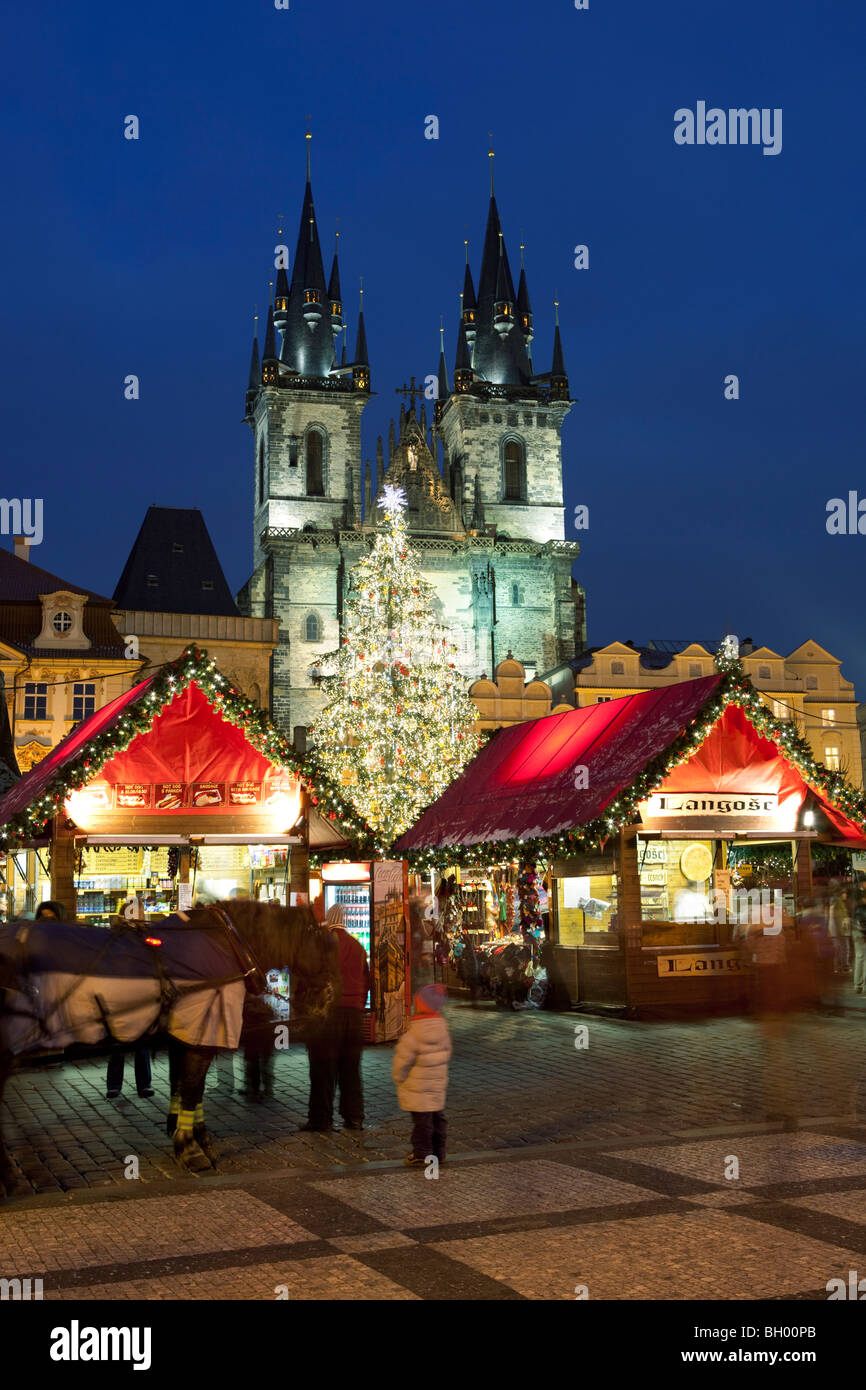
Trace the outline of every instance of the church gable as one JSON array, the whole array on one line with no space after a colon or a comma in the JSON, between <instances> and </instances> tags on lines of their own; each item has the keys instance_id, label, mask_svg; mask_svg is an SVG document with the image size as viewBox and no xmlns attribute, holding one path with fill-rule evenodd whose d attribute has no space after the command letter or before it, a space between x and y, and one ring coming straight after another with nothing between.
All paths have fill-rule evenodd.
<instances>
[{"instance_id":1,"label":"church gable","mask_svg":"<svg viewBox=\"0 0 866 1390\"><path fill-rule=\"evenodd\" d=\"M413 407L406 416L393 457L384 477L384 483L402 486L407 494L407 528L412 533L429 532L463 534L464 527L456 504L447 491L426 438L426 432L418 421Z\"/></svg>"}]
</instances>

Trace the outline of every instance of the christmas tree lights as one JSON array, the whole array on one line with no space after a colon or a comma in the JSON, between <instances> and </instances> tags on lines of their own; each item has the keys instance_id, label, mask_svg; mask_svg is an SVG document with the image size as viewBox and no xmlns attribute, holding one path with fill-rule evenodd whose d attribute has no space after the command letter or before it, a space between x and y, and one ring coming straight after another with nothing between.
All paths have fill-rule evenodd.
<instances>
[{"instance_id":1,"label":"christmas tree lights","mask_svg":"<svg viewBox=\"0 0 866 1390\"><path fill-rule=\"evenodd\" d=\"M312 726L310 760L376 832L377 850L382 853L455 778L478 749L479 741L473 727L479 713L467 694L467 683L455 665L456 648L433 614L434 589L421 575L418 558L407 537L405 519L406 495L402 488L387 485L380 503L385 517L372 549L352 571L352 590L346 605L345 634L340 648L317 662L326 704Z\"/></svg>"}]
</instances>

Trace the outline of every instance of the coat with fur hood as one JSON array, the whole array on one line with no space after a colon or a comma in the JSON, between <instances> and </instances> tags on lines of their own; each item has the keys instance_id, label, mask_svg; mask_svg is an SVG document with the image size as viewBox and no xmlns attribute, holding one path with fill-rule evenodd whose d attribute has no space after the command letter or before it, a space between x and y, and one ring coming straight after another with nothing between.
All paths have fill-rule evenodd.
<instances>
[{"instance_id":1,"label":"coat with fur hood","mask_svg":"<svg viewBox=\"0 0 866 1390\"><path fill-rule=\"evenodd\" d=\"M397 1045L392 1062L392 1078L396 1085L398 1102L401 1110L413 1112L435 1112L444 1109L448 1079L448 1062L452 1052L450 1034L445 1020L440 1013L415 1015Z\"/></svg>"}]
</instances>

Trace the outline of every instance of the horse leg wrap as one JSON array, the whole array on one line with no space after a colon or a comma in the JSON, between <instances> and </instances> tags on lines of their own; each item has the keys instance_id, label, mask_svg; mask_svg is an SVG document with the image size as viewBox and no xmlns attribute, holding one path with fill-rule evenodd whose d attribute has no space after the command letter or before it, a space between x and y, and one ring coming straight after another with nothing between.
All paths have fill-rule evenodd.
<instances>
[{"instance_id":1,"label":"horse leg wrap","mask_svg":"<svg viewBox=\"0 0 866 1390\"><path fill-rule=\"evenodd\" d=\"M195 1124L195 1110L179 1109L176 1130L177 1135L191 1135Z\"/></svg>"},{"instance_id":2,"label":"horse leg wrap","mask_svg":"<svg viewBox=\"0 0 866 1390\"><path fill-rule=\"evenodd\" d=\"M179 1094L172 1094L170 1101L169 1111L166 1118L166 1133L170 1137L175 1133L181 1106L180 1098Z\"/></svg>"},{"instance_id":3,"label":"horse leg wrap","mask_svg":"<svg viewBox=\"0 0 866 1390\"><path fill-rule=\"evenodd\" d=\"M215 1168L220 1157L219 1151L210 1133L205 1126L203 1104L196 1105L193 1132L193 1137Z\"/></svg>"}]
</instances>

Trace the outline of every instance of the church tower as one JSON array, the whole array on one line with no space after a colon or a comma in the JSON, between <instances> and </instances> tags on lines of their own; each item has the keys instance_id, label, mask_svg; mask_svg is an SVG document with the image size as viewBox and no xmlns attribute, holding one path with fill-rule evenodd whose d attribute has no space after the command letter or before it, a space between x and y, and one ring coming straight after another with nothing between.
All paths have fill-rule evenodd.
<instances>
[{"instance_id":1,"label":"church tower","mask_svg":"<svg viewBox=\"0 0 866 1390\"><path fill-rule=\"evenodd\" d=\"M543 542L565 539L561 447L562 425L571 408L558 325L555 332L552 370L539 373L532 364L533 321L521 246L521 270L516 293L493 185L493 154L491 150L491 188L489 208L476 295L467 258L453 382L449 394L438 402L438 431L444 445L451 475L462 489L459 500L468 519L475 504L474 479L478 477L485 520L501 534Z\"/></svg>"},{"instance_id":2,"label":"church tower","mask_svg":"<svg viewBox=\"0 0 866 1390\"><path fill-rule=\"evenodd\" d=\"M254 616L278 616L281 624L280 642L274 657L274 718L284 726L310 723L317 700L289 699L290 690L313 691L310 670L314 657L338 644L341 609L340 578L343 567L340 532L355 529L361 510L361 417L370 395L370 375L362 301L353 360L347 363L345 347L338 363L337 344L345 326L337 249L326 281L310 174L310 135L308 131L306 180L294 257L289 276L285 246L276 247L276 279L273 302L269 305L261 361L255 337L244 414L253 436L254 574L238 598L242 610Z\"/></svg>"}]
</instances>

